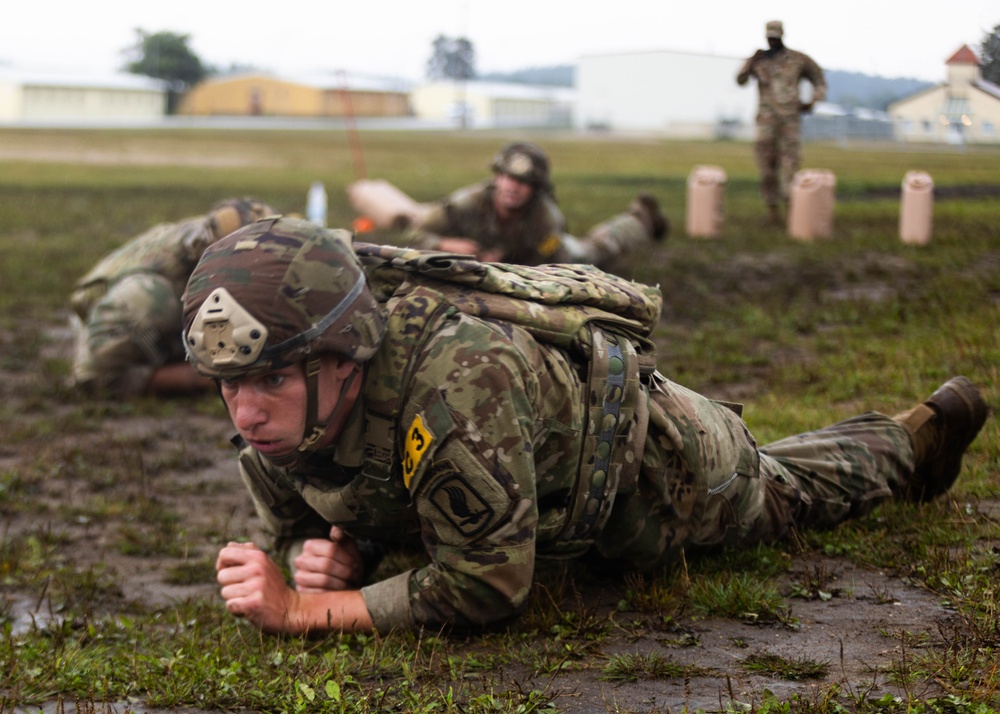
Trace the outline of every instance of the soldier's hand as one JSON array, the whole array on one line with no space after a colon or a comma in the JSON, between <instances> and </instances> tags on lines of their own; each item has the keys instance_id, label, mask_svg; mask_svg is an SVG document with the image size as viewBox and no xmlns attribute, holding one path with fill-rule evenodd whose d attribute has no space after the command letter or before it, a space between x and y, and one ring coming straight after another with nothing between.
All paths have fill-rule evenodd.
<instances>
[{"instance_id":1,"label":"soldier's hand","mask_svg":"<svg viewBox=\"0 0 1000 714\"><path fill-rule=\"evenodd\" d=\"M801 103L800 108L800 113L811 113L814 107L814 101L807 102Z\"/></svg>"},{"instance_id":2,"label":"soldier's hand","mask_svg":"<svg viewBox=\"0 0 1000 714\"><path fill-rule=\"evenodd\" d=\"M231 543L220 551L216 562L217 578L227 610L235 616L245 618L267 632L286 632L294 629L290 624L297 605L298 595L286 585L280 569L266 554L251 543Z\"/></svg>"},{"instance_id":3,"label":"soldier's hand","mask_svg":"<svg viewBox=\"0 0 1000 714\"><path fill-rule=\"evenodd\" d=\"M302 593L354 589L360 584L364 576L364 561L354 538L340 527L332 526L328 539L310 539L305 541L301 553L293 560L295 589Z\"/></svg>"},{"instance_id":4,"label":"soldier's hand","mask_svg":"<svg viewBox=\"0 0 1000 714\"><path fill-rule=\"evenodd\" d=\"M753 55L746 60L737 75L737 83L743 85L748 81L751 75L756 73L758 61L764 59L766 55L766 51L758 49Z\"/></svg>"},{"instance_id":5,"label":"soldier's hand","mask_svg":"<svg viewBox=\"0 0 1000 714\"><path fill-rule=\"evenodd\" d=\"M759 63L767 58L767 52L759 48L746 62L745 66L748 72L754 70Z\"/></svg>"}]
</instances>

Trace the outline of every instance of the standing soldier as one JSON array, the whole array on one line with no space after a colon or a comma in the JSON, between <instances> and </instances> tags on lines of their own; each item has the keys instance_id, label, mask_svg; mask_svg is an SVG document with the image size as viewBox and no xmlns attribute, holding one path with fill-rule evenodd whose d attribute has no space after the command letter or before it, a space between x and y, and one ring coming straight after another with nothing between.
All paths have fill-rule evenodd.
<instances>
[{"instance_id":1,"label":"standing soldier","mask_svg":"<svg viewBox=\"0 0 1000 714\"><path fill-rule=\"evenodd\" d=\"M150 394L154 395L192 392L211 387L212 382L199 377L185 360L181 338L181 297L188 278L206 247L235 230L273 212L272 208L256 200L232 198L218 203L208 214L154 226L107 255L79 281L71 298L76 346L72 370L71 386L77 389L121 398Z\"/></svg>"},{"instance_id":2,"label":"standing soldier","mask_svg":"<svg viewBox=\"0 0 1000 714\"><path fill-rule=\"evenodd\" d=\"M229 543L215 563L227 609L270 632L358 631L487 624L517 614L530 591L538 560L596 554L625 568L648 569L676 562L685 546L744 545L783 538L794 528L824 528L867 512L886 499L928 500L945 492L960 473L963 455L987 418L987 406L970 380L956 376L915 408L893 417L873 412L758 448L734 406L706 399L656 372L651 333L659 319L660 291L585 267L483 264L463 257L381 246L350 245L350 234L276 216L240 230L207 249L184 295L185 346L198 373L216 379L237 432L240 469L279 561L291 567L294 589L287 585L279 565L253 543ZM370 544L423 546L426 561L414 569L371 583Z\"/></svg>"},{"instance_id":3,"label":"standing soldier","mask_svg":"<svg viewBox=\"0 0 1000 714\"><path fill-rule=\"evenodd\" d=\"M811 111L815 102L821 101L826 97L827 86L822 70L818 64L804 53L789 49L783 45L783 27L780 21L766 22L766 36L769 46L768 50L758 50L744 63L737 76L738 85L745 85L751 76L757 79L759 98L755 152L761 175L761 192L768 209L770 222L777 224L781 222L779 203L787 204L791 180L801 163L801 114ZM801 79L809 81L813 86L812 99L806 103L801 100L799 86Z\"/></svg>"}]
</instances>

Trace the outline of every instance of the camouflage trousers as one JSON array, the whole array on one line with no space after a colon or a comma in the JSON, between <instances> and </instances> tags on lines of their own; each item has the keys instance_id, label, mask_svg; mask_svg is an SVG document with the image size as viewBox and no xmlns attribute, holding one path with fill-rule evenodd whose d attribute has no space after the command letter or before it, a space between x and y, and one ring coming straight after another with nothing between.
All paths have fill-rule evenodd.
<instances>
[{"instance_id":1,"label":"camouflage trousers","mask_svg":"<svg viewBox=\"0 0 1000 714\"><path fill-rule=\"evenodd\" d=\"M755 154L761 177L761 193L766 205L772 207L788 201L791 183L795 173L799 170L801 159L801 118L798 113L788 116L772 112L760 112L757 117L757 136L755 146Z\"/></svg>"},{"instance_id":2,"label":"camouflage trousers","mask_svg":"<svg viewBox=\"0 0 1000 714\"><path fill-rule=\"evenodd\" d=\"M664 379L650 386L650 418L639 480L634 493L619 495L596 545L599 554L633 568L646 569L669 563L680 548L695 546L746 546L779 540L796 528L829 528L850 517L863 515L891 496L914 469L914 452L907 432L888 416L873 412L758 448L744 422L730 406L710 399Z\"/></svg>"},{"instance_id":3,"label":"camouflage trousers","mask_svg":"<svg viewBox=\"0 0 1000 714\"><path fill-rule=\"evenodd\" d=\"M619 259L627 255L640 246L650 242L650 236L640 220L631 214L622 213L592 227L585 237L579 238L565 233L561 238L561 245L550 260L554 263L584 263L593 265L603 270L612 269Z\"/></svg>"},{"instance_id":4,"label":"camouflage trousers","mask_svg":"<svg viewBox=\"0 0 1000 714\"><path fill-rule=\"evenodd\" d=\"M71 300L79 316L72 320L76 343L72 371L73 387L88 390L105 391L121 397L132 397L142 393L156 368L168 362L183 360L181 304L169 280L156 274L138 273L122 278L106 290L96 285L78 289Z\"/></svg>"}]
</instances>

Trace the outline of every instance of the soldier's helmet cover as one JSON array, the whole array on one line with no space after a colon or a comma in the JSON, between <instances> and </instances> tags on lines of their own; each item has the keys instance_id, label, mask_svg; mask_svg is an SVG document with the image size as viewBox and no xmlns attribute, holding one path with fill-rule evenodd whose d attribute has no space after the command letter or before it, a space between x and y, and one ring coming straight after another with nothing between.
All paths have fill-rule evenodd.
<instances>
[{"instance_id":1,"label":"soldier's helmet cover","mask_svg":"<svg viewBox=\"0 0 1000 714\"><path fill-rule=\"evenodd\" d=\"M228 198L216 204L210 211L208 215L208 224L215 241L222 238L243 226L248 225L260 219L277 213L271 206L254 198Z\"/></svg>"},{"instance_id":2,"label":"soldier's helmet cover","mask_svg":"<svg viewBox=\"0 0 1000 714\"><path fill-rule=\"evenodd\" d=\"M491 163L491 170L496 174L504 174L529 184L542 191L548 193L552 193L552 186L550 180L550 162L546 153L538 145L528 142L517 142L508 145L495 155Z\"/></svg>"},{"instance_id":3,"label":"soldier's helmet cover","mask_svg":"<svg viewBox=\"0 0 1000 714\"><path fill-rule=\"evenodd\" d=\"M207 248L189 280L183 297L184 311L184 340L189 362L204 376L226 379L264 373L328 353L356 362L365 362L375 353L386 331L382 309L368 289L366 277L352 247L349 231L322 228L302 219L272 216L238 230Z\"/></svg>"}]
</instances>

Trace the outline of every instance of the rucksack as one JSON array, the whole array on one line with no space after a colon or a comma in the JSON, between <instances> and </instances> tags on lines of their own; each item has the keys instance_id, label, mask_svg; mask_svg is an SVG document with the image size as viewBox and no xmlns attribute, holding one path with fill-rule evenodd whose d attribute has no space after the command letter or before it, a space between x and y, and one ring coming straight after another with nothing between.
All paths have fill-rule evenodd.
<instances>
[{"instance_id":1,"label":"rucksack","mask_svg":"<svg viewBox=\"0 0 1000 714\"><path fill-rule=\"evenodd\" d=\"M368 276L369 288L380 302L386 303L407 283L416 283L431 287L445 296L453 307L466 314L513 323L525 329L541 341L586 354L589 350L587 328L596 325L624 334L637 343L644 362L655 362L655 351L649 337L661 316L662 298L660 288L629 281L586 264L569 264L530 266L480 262L469 256L421 251L391 246L355 243L354 248Z\"/></svg>"},{"instance_id":2,"label":"rucksack","mask_svg":"<svg viewBox=\"0 0 1000 714\"><path fill-rule=\"evenodd\" d=\"M379 462L388 474L393 460L392 450L385 451L384 443L397 443L398 453L406 451L406 433L397 433L396 425L413 361L411 357L436 320L456 311L486 319L512 323L530 332L537 340L563 348L586 375L588 429L583 438L576 489L570 498L570 512L558 551L566 556L585 550L606 521L616 494L635 490L649 413L641 383L655 372L655 347L649 338L659 318L663 300L658 288L628 281L588 265L570 264L531 266L481 262L465 256L359 243L353 245L368 277L368 286L377 301L386 304L388 337L373 360L382 378L370 381L364 392L369 418L365 452L373 466ZM404 482L409 485L412 474L403 463ZM629 450L638 457L628 460L624 455Z\"/></svg>"}]
</instances>

